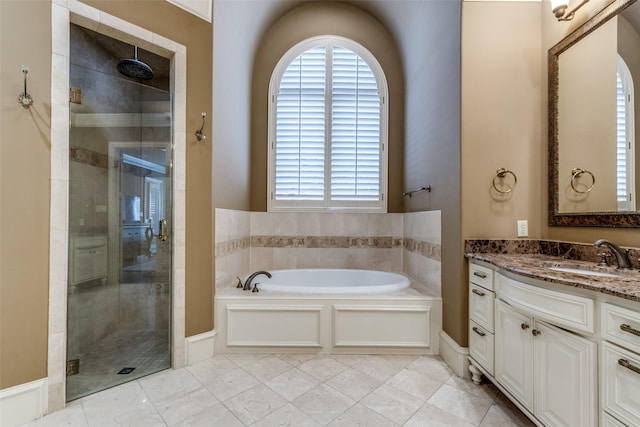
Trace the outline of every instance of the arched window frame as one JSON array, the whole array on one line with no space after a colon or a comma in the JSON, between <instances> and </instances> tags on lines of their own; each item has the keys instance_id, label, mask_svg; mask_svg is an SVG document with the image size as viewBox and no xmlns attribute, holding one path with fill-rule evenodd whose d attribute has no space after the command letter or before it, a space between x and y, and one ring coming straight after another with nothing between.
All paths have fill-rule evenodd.
<instances>
[{"instance_id":1,"label":"arched window frame","mask_svg":"<svg viewBox=\"0 0 640 427\"><path fill-rule=\"evenodd\" d=\"M635 122L634 89L633 79L628 66L621 56L617 54L617 75L618 79L617 90L617 117L616 160L617 164L616 173L616 186L618 211L636 211L635 192Z\"/></svg>"},{"instance_id":2,"label":"arched window frame","mask_svg":"<svg viewBox=\"0 0 640 427\"><path fill-rule=\"evenodd\" d=\"M268 211L327 211L358 212L379 212L383 213L387 211L388 165L388 85L383 69L373 54L362 45L350 39L332 35L324 35L307 39L297 44L284 54L274 69L269 85L268 140L268 182L267 189ZM380 169L379 196L377 200L364 201L360 200L331 200L330 190L331 120L331 76L326 77L325 116L325 165L324 180L325 186L324 197L322 201L299 200L277 200L275 196L276 126L276 115L277 97L283 76L291 62L304 52L318 46L325 46L327 50L327 61L330 65L330 53L335 45L351 50L367 63L376 80L380 99ZM329 64L325 69L331 69Z\"/></svg>"}]
</instances>

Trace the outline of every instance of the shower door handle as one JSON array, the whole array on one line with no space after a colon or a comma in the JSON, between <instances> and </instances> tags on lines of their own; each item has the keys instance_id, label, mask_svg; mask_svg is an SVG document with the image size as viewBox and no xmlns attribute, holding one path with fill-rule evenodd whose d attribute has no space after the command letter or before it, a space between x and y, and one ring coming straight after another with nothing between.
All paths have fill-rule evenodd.
<instances>
[{"instance_id":1,"label":"shower door handle","mask_svg":"<svg viewBox=\"0 0 640 427\"><path fill-rule=\"evenodd\" d=\"M167 220L163 218L164 219L160 219L159 224L159 233L160 241L166 241L168 237L168 231Z\"/></svg>"}]
</instances>

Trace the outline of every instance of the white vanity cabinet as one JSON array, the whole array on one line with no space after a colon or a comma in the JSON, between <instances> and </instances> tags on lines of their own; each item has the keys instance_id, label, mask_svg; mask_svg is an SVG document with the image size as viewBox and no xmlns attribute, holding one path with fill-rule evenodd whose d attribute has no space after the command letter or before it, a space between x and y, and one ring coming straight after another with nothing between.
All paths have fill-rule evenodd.
<instances>
[{"instance_id":1,"label":"white vanity cabinet","mask_svg":"<svg viewBox=\"0 0 640 427\"><path fill-rule=\"evenodd\" d=\"M598 426L598 349L595 331L595 300L586 296L561 292L546 286L514 279L493 270L493 288L495 292L494 313L494 364L491 372L475 355L477 351L471 330L469 334L470 372L479 371L485 374L515 402L541 425L550 426ZM470 325L473 325L474 307L470 297ZM477 265L471 262L469 271Z\"/></svg>"},{"instance_id":2,"label":"white vanity cabinet","mask_svg":"<svg viewBox=\"0 0 640 427\"><path fill-rule=\"evenodd\" d=\"M89 236L78 236L72 237L71 242L70 261L69 272L70 276L69 280L71 285L74 285L91 280L103 278L107 277L107 239L106 235L91 235Z\"/></svg>"},{"instance_id":3,"label":"white vanity cabinet","mask_svg":"<svg viewBox=\"0 0 640 427\"><path fill-rule=\"evenodd\" d=\"M489 373L493 375L494 365L494 306L495 294L493 290L493 278L494 273L492 269L476 264L470 264L469 273L469 348L470 356Z\"/></svg>"},{"instance_id":4,"label":"white vanity cabinet","mask_svg":"<svg viewBox=\"0 0 640 427\"><path fill-rule=\"evenodd\" d=\"M603 424L636 426L640 425L640 313L604 301L601 306L601 318L604 343L601 352L601 400ZM620 424L613 424L612 418L619 420Z\"/></svg>"},{"instance_id":5,"label":"white vanity cabinet","mask_svg":"<svg viewBox=\"0 0 640 427\"><path fill-rule=\"evenodd\" d=\"M596 344L577 335L537 320L531 316L521 313L505 302L498 300L496 304L496 346L495 379L527 409L546 425L555 426L597 426L596 371Z\"/></svg>"}]
</instances>

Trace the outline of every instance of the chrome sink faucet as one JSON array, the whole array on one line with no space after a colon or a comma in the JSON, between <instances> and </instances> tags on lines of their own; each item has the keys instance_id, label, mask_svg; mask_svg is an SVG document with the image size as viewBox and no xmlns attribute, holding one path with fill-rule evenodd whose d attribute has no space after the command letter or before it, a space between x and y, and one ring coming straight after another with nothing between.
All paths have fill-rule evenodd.
<instances>
[{"instance_id":1,"label":"chrome sink faucet","mask_svg":"<svg viewBox=\"0 0 640 427\"><path fill-rule=\"evenodd\" d=\"M273 276L267 271L256 271L249 276L245 282L243 288L243 290L250 290L251 288L251 284L255 277L262 274L266 275L269 279ZM254 284L254 292L257 292L257 287L256 289Z\"/></svg>"},{"instance_id":2,"label":"chrome sink faucet","mask_svg":"<svg viewBox=\"0 0 640 427\"><path fill-rule=\"evenodd\" d=\"M628 250L621 248L609 241L605 239L599 239L593 243L593 246L598 247L603 245L609 248L613 253L616 259L618 265L618 269L631 269L631 263L628 254Z\"/></svg>"}]
</instances>

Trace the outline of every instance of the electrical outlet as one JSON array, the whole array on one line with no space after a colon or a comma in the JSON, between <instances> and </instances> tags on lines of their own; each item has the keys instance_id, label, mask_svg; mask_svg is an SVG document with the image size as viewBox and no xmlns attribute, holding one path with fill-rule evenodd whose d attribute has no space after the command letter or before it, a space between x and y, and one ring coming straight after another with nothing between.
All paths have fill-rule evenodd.
<instances>
[{"instance_id":1,"label":"electrical outlet","mask_svg":"<svg viewBox=\"0 0 640 427\"><path fill-rule=\"evenodd\" d=\"M528 221L526 220L517 220L517 236L520 237L528 237Z\"/></svg>"}]
</instances>

